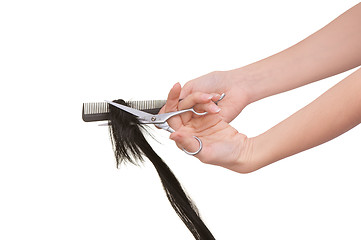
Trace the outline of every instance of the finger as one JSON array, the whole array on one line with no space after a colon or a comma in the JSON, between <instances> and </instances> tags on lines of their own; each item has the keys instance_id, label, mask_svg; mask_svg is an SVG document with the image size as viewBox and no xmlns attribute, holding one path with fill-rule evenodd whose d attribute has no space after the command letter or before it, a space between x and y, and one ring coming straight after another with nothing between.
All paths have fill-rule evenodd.
<instances>
[{"instance_id":1,"label":"finger","mask_svg":"<svg viewBox=\"0 0 361 240\"><path fill-rule=\"evenodd\" d=\"M172 106L175 102L172 100L175 99L177 94L176 95L176 90L174 90L174 88L178 88L177 84L179 84L180 83L176 83L172 88L169 93L168 95L168 99L165 105L161 107L160 111L157 113L160 114L166 113L166 107L168 111L169 112L173 110L170 109L176 109L174 111L176 111L177 107ZM157 128L159 128L158 126Z\"/></svg>"},{"instance_id":2,"label":"finger","mask_svg":"<svg viewBox=\"0 0 361 240\"><path fill-rule=\"evenodd\" d=\"M158 114L162 114L165 113L165 108L166 104L162 106L158 113Z\"/></svg>"},{"instance_id":3,"label":"finger","mask_svg":"<svg viewBox=\"0 0 361 240\"><path fill-rule=\"evenodd\" d=\"M183 99L187 97L189 95L194 92L200 91L207 92L211 92L214 87L212 83L214 78L214 73L209 73L202 76L196 78L192 80L187 82L184 86L181 92L180 98Z\"/></svg>"},{"instance_id":4,"label":"finger","mask_svg":"<svg viewBox=\"0 0 361 240\"><path fill-rule=\"evenodd\" d=\"M170 139L174 140L179 148L182 149L184 149L189 152L195 152L200 149L200 144L197 139L196 139L192 136L185 135L184 133L179 132L175 132L170 135Z\"/></svg>"},{"instance_id":5,"label":"finger","mask_svg":"<svg viewBox=\"0 0 361 240\"><path fill-rule=\"evenodd\" d=\"M179 110L186 109L193 107L193 108L196 112L201 113L205 112L212 113L214 114L219 112L221 109L213 102L213 98L216 102L220 97L220 95L215 93L213 94L207 94L199 92L195 92L197 93L193 93L184 99L180 102L179 103L178 108ZM181 115L181 117L183 124L185 124L189 122L193 117L196 118L202 117L197 115L190 112Z\"/></svg>"},{"instance_id":6,"label":"finger","mask_svg":"<svg viewBox=\"0 0 361 240\"><path fill-rule=\"evenodd\" d=\"M211 102L211 100L213 96L210 94L203 93L199 92L196 92L189 95L184 99L181 100L178 105L178 109L181 110L188 109L194 107L198 104L203 104ZM193 116L195 116L196 115L191 112L187 112L180 115L183 125L190 121ZM196 107L198 108L197 112L201 113L206 111L200 106Z\"/></svg>"},{"instance_id":7,"label":"finger","mask_svg":"<svg viewBox=\"0 0 361 240\"><path fill-rule=\"evenodd\" d=\"M177 111L177 107L178 105L181 88L181 87L180 83L176 83L172 88L169 93L167 99L166 104L164 108L164 112L166 113L174 111Z\"/></svg>"},{"instance_id":8,"label":"finger","mask_svg":"<svg viewBox=\"0 0 361 240\"><path fill-rule=\"evenodd\" d=\"M181 91L180 98L180 99L184 99L185 98L192 93L192 88L193 84L191 83L194 81L190 81L186 83L183 87Z\"/></svg>"},{"instance_id":9,"label":"finger","mask_svg":"<svg viewBox=\"0 0 361 240\"><path fill-rule=\"evenodd\" d=\"M212 96L212 101L215 102L219 101L221 97L221 95L217 93L212 93L213 97Z\"/></svg>"},{"instance_id":10,"label":"finger","mask_svg":"<svg viewBox=\"0 0 361 240\"><path fill-rule=\"evenodd\" d=\"M172 88L169 93L168 96L167 101L165 105L161 111L164 111L164 113L173 112L177 111L178 109L179 98L181 89L181 85L178 83L176 83ZM167 122L171 128L175 129L176 131L182 125L182 121L180 117L175 116L167 120Z\"/></svg>"},{"instance_id":11,"label":"finger","mask_svg":"<svg viewBox=\"0 0 361 240\"><path fill-rule=\"evenodd\" d=\"M196 105L197 104L203 104L211 102L211 100L214 96L211 94L204 93L200 92L196 92L189 95L181 101L179 102L178 109L181 110L190 108Z\"/></svg>"},{"instance_id":12,"label":"finger","mask_svg":"<svg viewBox=\"0 0 361 240\"><path fill-rule=\"evenodd\" d=\"M201 113L201 112L205 112L213 114L220 112L221 108L218 106L213 102L209 102L209 103L202 104L198 104L193 107L195 111Z\"/></svg>"},{"instance_id":13,"label":"finger","mask_svg":"<svg viewBox=\"0 0 361 240\"><path fill-rule=\"evenodd\" d=\"M213 93L210 95L214 95L213 96L211 100L213 100L209 103L205 105L205 111L209 112L210 113L218 113L221 109L221 108L217 106L217 102L220 100L221 96L221 95L217 93Z\"/></svg>"}]
</instances>

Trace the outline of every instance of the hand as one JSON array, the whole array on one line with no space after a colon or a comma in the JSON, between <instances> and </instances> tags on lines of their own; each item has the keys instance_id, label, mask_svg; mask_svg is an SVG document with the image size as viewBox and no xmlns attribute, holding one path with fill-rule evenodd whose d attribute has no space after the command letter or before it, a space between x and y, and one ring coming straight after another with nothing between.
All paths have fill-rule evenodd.
<instances>
[{"instance_id":1,"label":"hand","mask_svg":"<svg viewBox=\"0 0 361 240\"><path fill-rule=\"evenodd\" d=\"M199 147L199 142L193 136L200 138L203 144L203 148L199 153L194 156L204 163L221 166L239 172L249 172L252 155L250 140L244 135L239 133L219 116L222 111L213 101L218 101L220 94L206 94L199 92L194 92L179 102L181 87L178 82L171 90L168 96L167 102L164 108L164 112L171 112L194 107L194 111L201 112L207 111L208 114L201 116L196 115L190 112L185 113L173 117L168 120L168 124L176 131L170 135L170 139L174 140L179 148L192 152L196 151Z\"/></svg>"},{"instance_id":2,"label":"hand","mask_svg":"<svg viewBox=\"0 0 361 240\"><path fill-rule=\"evenodd\" d=\"M234 118L238 116L243 109L250 103L247 91L241 86L240 75L237 75L237 80L232 71L215 71L190 81L185 84L181 92L180 97L182 99L195 92L216 93L220 94L224 93L226 94L226 98L218 103L222 110L219 114L225 122L231 122Z\"/></svg>"}]
</instances>

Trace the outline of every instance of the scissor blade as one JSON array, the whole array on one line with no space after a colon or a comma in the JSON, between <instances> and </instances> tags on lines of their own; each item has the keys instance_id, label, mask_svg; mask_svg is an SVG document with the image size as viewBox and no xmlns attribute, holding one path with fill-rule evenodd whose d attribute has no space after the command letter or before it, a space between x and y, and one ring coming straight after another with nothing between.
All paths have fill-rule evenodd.
<instances>
[{"instance_id":1,"label":"scissor blade","mask_svg":"<svg viewBox=\"0 0 361 240\"><path fill-rule=\"evenodd\" d=\"M136 109L119 104L114 102L105 100L107 103L112 105L122 110L132 114L137 117L141 120L144 120L148 118L150 118L154 115Z\"/></svg>"}]
</instances>

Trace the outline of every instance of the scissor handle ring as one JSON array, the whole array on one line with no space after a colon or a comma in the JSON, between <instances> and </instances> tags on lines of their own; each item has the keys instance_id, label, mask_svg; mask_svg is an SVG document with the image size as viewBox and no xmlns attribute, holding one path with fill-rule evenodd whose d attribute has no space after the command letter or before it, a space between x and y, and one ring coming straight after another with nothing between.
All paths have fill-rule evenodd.
<instances>
[{"instance_id":1,"label":"scissor handle ring","mask_svg":"<svg viewBox=\"0 0 361 240\"><path fill-rule=\"evenodd\" d=\"M191 108L187 111L191 111L195 114L199 116L205 115L209 113L208 112L204 112L200 113L194 110L194 108Z\"/></svg>"},{"instance_id":2,"label":"scissor handle ring","mask_svg":"<svg viewBox=\"0 0 361 240\"><path fill-rule=\"evenodd\" d=\"M186 154L191 155L193 156L197 154L202 150L203 146L202 142L198 137L194 136L193 136L199 143L199 149L197 151L193 152L189 152L183 148L182 149Z\"/></svg>"}]
</instances>

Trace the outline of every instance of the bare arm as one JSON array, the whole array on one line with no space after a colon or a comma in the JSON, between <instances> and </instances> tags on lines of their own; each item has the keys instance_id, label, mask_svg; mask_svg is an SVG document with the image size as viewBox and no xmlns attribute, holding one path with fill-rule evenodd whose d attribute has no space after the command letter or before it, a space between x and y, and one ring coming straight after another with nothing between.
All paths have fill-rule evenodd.
<instances>
[{"instance_id":1,"label":"bare arm","mask_svg":"<svg viewBox=\"0 0 361 240\"><path fill-rule=\"evenodd\" d=\"M166 111L171 111L188 108L195 105L199 109L214 113L194 118L190 116L183 120L175 119L168 123L177 131L171 135L171 139L175 141L178 147L194 151L199 148L199 144L192 136L197 136L203 141L203 149L195 156L205 163L221 166L240 173L246 173L254 171L269 164L326 142L349 130L361 122L361 68L330 89L311 103L288 118L259 136L249 138L238 132L222 119L217 111L212 111L211 107L214 103L201 98L202 94L194 92L181 102L178 101L180 89L179 85L171 90L166 107Z\"/></svg>"},{"instance_id":2,"label":"bare arm","mask_svg":"<svg viewBox=\"0 0 361 240\"><path fill-rule=\"evenodd\" d=\"M361 68L333 87L311 103L288 118L264 133L256 137L249 139L252 150L252 158L248 163L247 167L250 167L252 171L276 161L308 149L317 146L334 138L349 130L361 122Z\"/></svg>"},{"instance_id":3,"label":"bare arm","mask_svg":"<svg viewBox=\"0 0 361 240\"><path fill-rule=\"evenodd\" d=\"M266 97L305 85L359 66L361 63L361 2L350 9L320 30L297 44L277 54L265 59L242 68L231 71L230 76L236 80L242 88L247 89L250 103Z\"/></svg>"},{"instance_id":4,"label":"bare arm","mask_svg":"<svg viewBox=\"0 0 361 240\"><path fill-rule=\"evenodd\" d=\"M170 136L179 147L196 150L198 146L192 137L191 133L197 134L204 142L204 149L197 157L203 162L221 166L242 173L251 172L279 160L308 149L317 146L334 138L349 130L361 122L361 68L333 87L311 103L274 127L259 136L248 138L234 129L228 124L248 103L316 81L356 67L361 64L361 2L346 12L322 29L299 43L286 50L268 58L241 68L226 72L218 72L195 79L186 84L181 94L181 98L191 95L197 91L218 93L226 91L227 97L218 105L223 109L219 113L207 118L191 119Z\"/></svg>"},{"instance_id":5,"label":"bare arm","mask_svg":"<svg viewBox=\"0 0 361 240\"><path fill-rule=\"evenodd\" d=\"M348 70L356 67L361 64L361 2L344 13L322 29L295 45L279 53L257 62L244 67L228 71L219 71L210 73L190 81L186 83L181 92L181 98L184 98L194 92L222 93L226 93L227 97L219 104L222 109L220 114L226 122L231 122L243 109L247 105L260 99L299 87Z\"/></svg>"}]
</instances>

